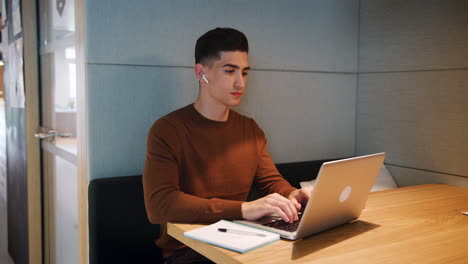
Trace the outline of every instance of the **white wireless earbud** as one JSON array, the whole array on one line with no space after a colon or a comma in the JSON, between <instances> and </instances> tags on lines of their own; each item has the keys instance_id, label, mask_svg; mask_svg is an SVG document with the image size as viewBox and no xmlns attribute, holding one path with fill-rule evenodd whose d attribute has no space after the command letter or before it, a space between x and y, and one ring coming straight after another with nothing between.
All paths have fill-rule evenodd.
<instances>
[{"instance_id":1,"label":"white wireless earbud","mask_svg":"<svg viewBox=\"0 0 468 264\"><path fill-rule=\"evenodd\" d=\"M202 78L208 85L209 83L209 82L204 73L202 76Z\"/></svg>"}]
</instances>

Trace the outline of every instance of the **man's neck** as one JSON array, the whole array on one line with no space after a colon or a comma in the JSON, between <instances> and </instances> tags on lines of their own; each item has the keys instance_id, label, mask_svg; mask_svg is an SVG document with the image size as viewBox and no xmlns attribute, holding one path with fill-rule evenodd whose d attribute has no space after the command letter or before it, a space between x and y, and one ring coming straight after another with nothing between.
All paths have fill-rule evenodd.
<instances>
[{"instance_id":1,"label":"man's neck","mask_svg":"<svg viewBox=\"0 0 468 264\"><path fill-rule=\"evenodd\" d=\"M195 101L194 105L195 109L203 116L208 119L215 121L227 121L229 114L229 107L225 105L221 105L209 104L205 103L199 98Z\"/></svg>"}]
</instances>

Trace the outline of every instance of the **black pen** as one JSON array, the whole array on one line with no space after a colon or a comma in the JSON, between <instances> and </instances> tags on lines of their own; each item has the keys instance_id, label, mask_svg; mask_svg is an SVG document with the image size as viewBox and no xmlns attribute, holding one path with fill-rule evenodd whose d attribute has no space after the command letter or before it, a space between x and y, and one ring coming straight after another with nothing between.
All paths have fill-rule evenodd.
<instances>
[{"instance_id":1,"label":"black pen","mask_svg":"<svg viewBox=\"0 0 468 264\"><path fill-rule=\"evenodd\" d=\"M266 235L264 234L252 232L247 231L237 230L222 228L218 228L218 231L221 232L230 233L246 235L256 236L265 237Z\"/></svg>"}]
</instances>

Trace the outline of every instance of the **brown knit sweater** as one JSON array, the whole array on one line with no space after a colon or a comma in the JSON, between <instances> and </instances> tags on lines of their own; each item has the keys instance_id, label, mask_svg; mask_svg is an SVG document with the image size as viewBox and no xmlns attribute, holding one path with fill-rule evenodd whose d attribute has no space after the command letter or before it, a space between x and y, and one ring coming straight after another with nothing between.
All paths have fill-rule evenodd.
<instances>
[{"instance_id":1,"label":"brown knit sweater","mask_svg":"<svg viewBox=\"0 0 468 264\"><path fill-rule=\"evenodd\" d=\"M164 250L163 257L168 257L176 250L184 246L167 234L166 221L210 223L223 219L242 219L241 205L246 199L254 181L259 186L262 194L277 193L286 196L295 189L279 174L266 148L266 140L263 132L253 120L230 109L228 120L224 122L213 121L202 116L191 104L159 119L152 127L148 136L147 153L143 177L145 204L149 219L153 224L161 224L161 236L155 243Z\"/></svg>"}]
</instances>

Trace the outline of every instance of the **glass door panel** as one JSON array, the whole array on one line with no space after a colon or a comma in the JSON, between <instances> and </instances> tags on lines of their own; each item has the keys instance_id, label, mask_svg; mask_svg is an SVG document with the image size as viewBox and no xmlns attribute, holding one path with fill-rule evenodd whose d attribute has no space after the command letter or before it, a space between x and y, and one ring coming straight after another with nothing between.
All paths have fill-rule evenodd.
<instances>
[{"instance_id":1,"label":"glass door panel","mask_svg":"<svg viewBox=\"0 0 468 264\"><path fill-rule=\"evenodd\" d=\"M79 258L78 253L78 189L77 166L76 93L76 68L75 35L75 1L44 0L39 2L40 44L41 99L41 146L43 155L44 205L45 252L46 263L77 263Z\"/></svg>"},{"instance_id":2,"label":"glass door panel","mask_svg":"<svg viewBox=\"0 0 468 264\"><path fill-rule=\"evenodd\" d=\"M56 247L55 254L56 263L78 264L78 204L77 175L77 167L72 163L62 158L58 155L54 155L55 175L53 190L55 194L54 201L55 221L55 243Z\"/></svg>"}]
</instances>

